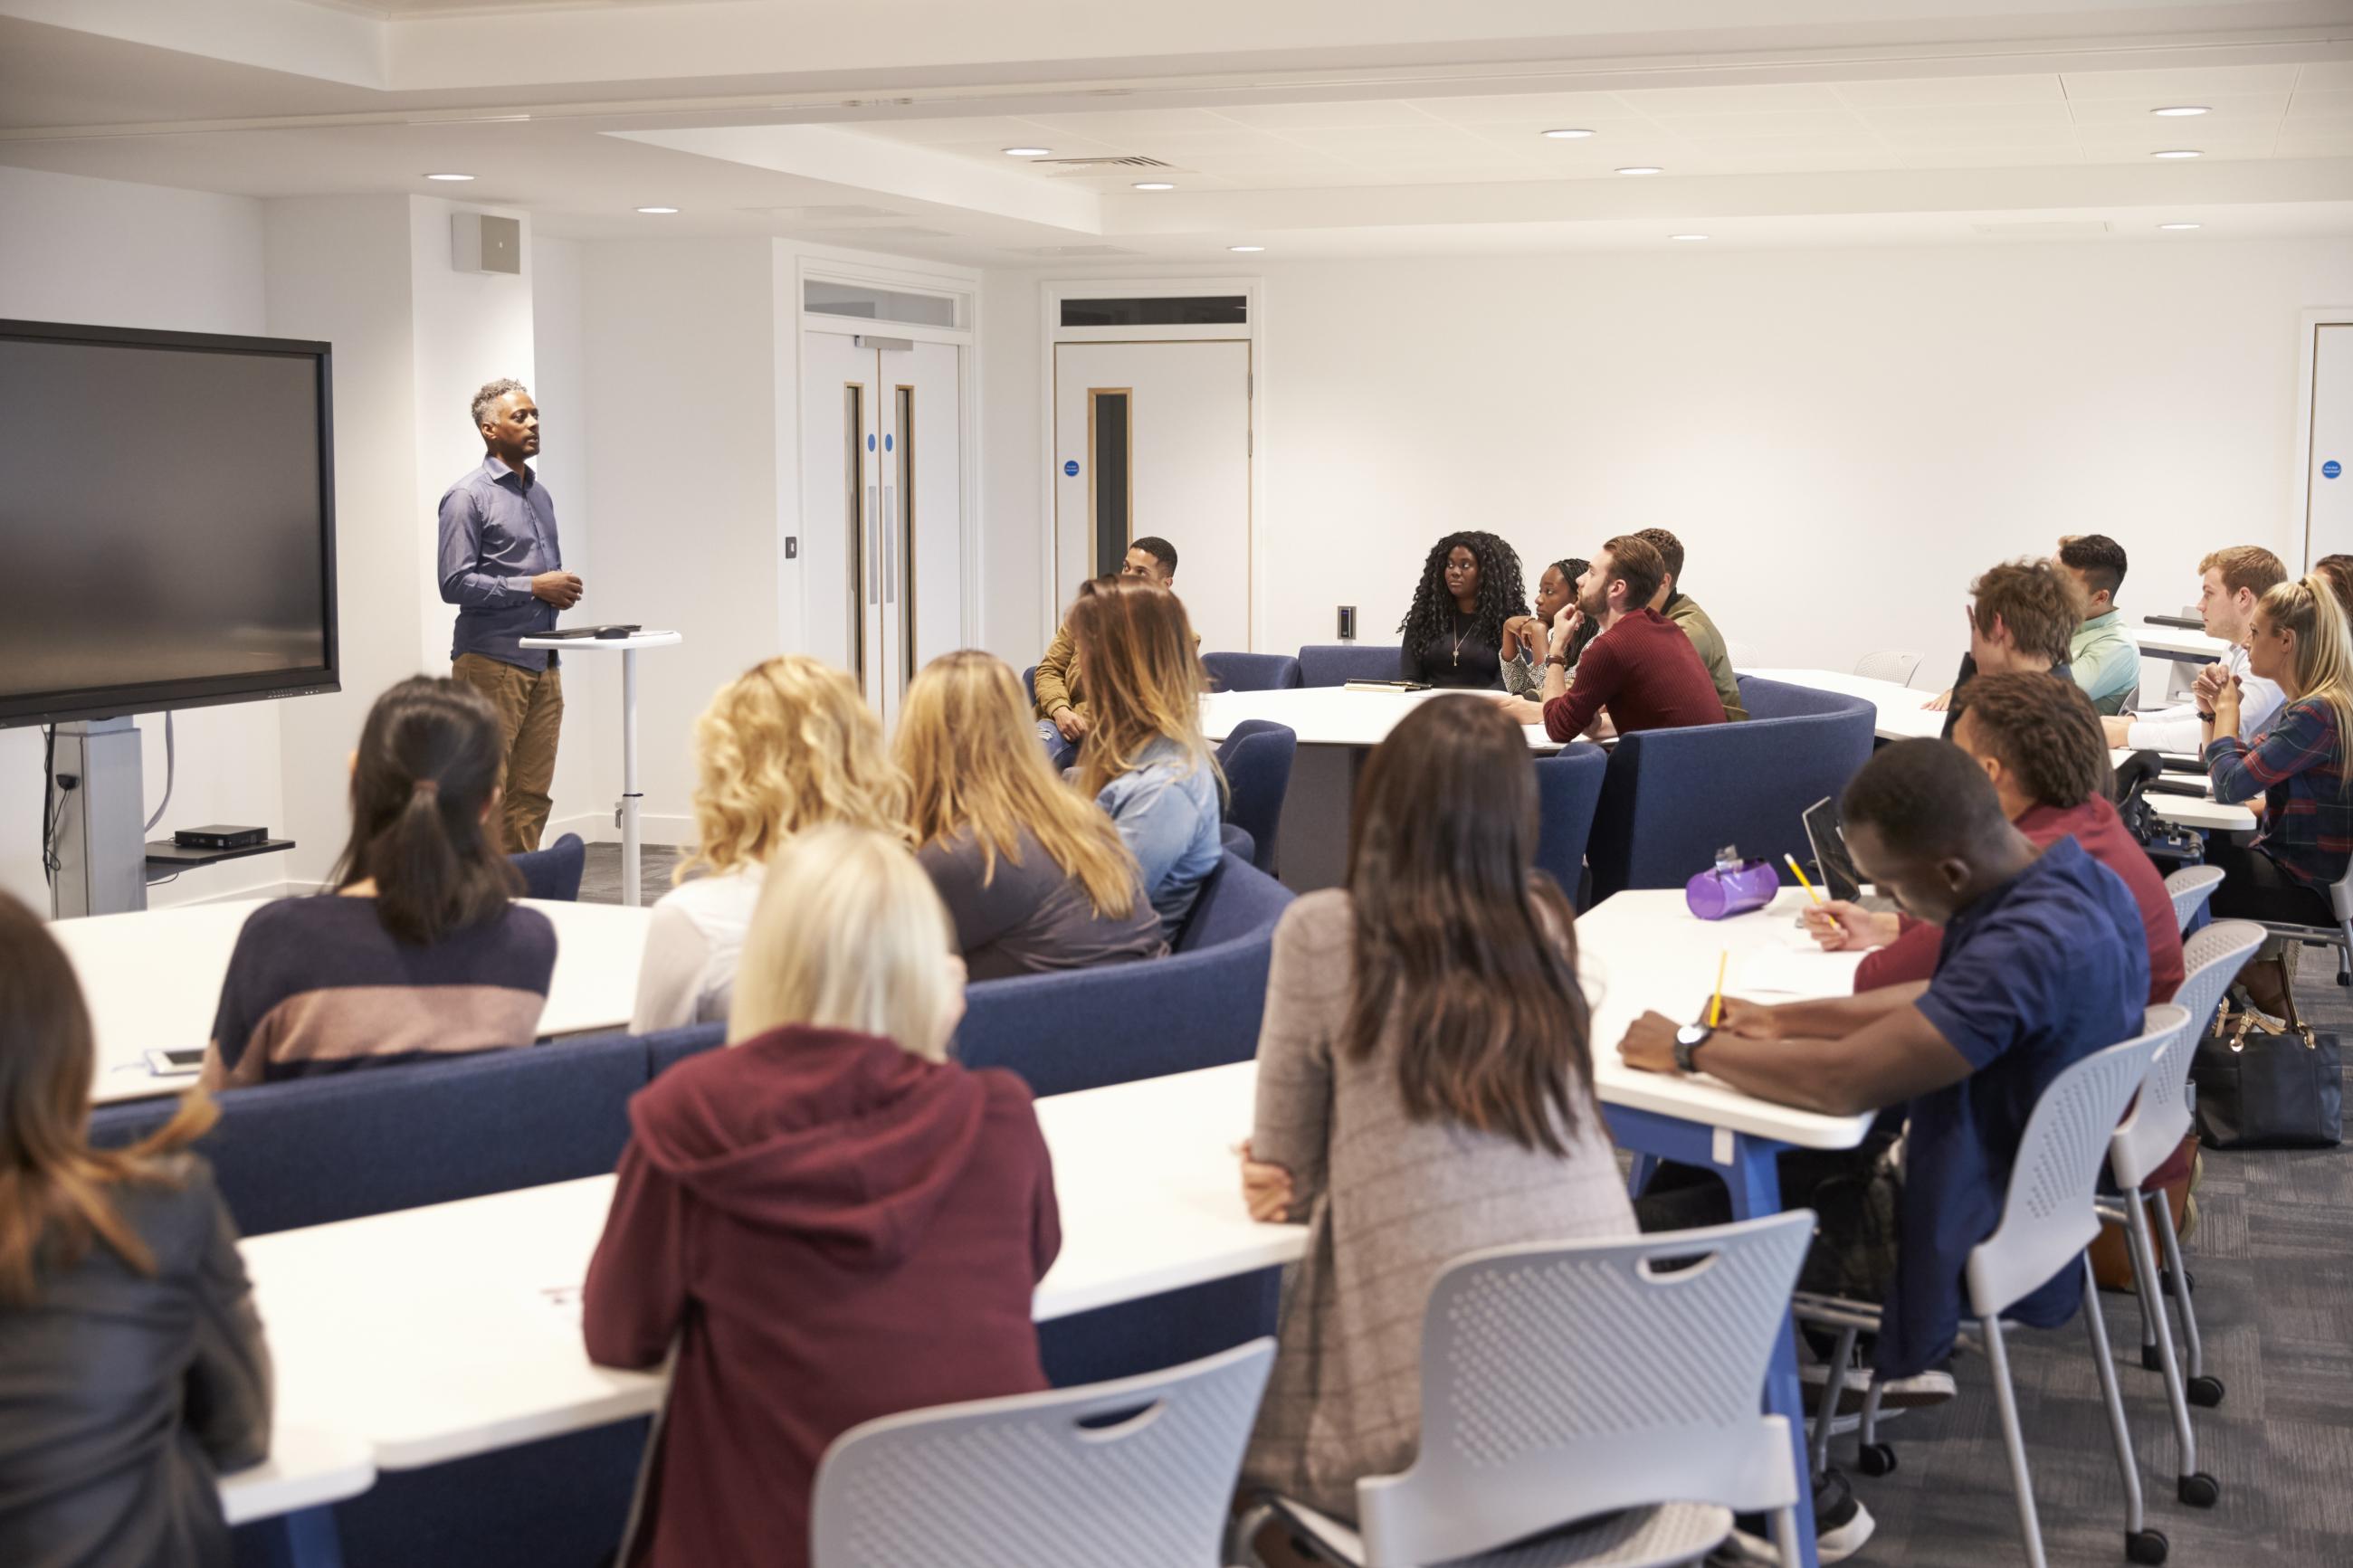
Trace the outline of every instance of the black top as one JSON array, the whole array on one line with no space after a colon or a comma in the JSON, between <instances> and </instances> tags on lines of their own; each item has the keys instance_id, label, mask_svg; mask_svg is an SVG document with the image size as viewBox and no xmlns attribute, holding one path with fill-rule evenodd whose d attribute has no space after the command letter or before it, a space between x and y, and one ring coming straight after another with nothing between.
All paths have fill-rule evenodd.
<instances>
[{"instance_id":1,"label":"black top","mask_svg":"<svg viewBox=\"0 0 2353 1568\"><path fill-rule=\"evenodd\" d=\"M1441 630L1419 649L1409 643L1401 648L1400 679L1426 683L1435 687L1502 690L1503 687L1499 639L1482 640L1474 617L1451 610Z\"/></svg>"}]
</instances>

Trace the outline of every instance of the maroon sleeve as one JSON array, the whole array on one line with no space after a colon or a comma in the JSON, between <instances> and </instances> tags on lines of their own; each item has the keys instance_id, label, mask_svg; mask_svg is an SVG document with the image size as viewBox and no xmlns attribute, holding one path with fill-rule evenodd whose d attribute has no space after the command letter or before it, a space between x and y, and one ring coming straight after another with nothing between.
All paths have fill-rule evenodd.
<instances>
[{"instance_id":1,"label":"maroon sleeve","mask_svg":"<svg viewBox=\"0 0 2353 1568\"><path fill-rule=\"evenodd\" d=\"M1915 981L1928 981L1935 973L1941 949L1943 928L1905 916L1904 927L1896 941L1865 956L1857 971L1853 990L1858 994Z\"/></svg>"},{"instance_id":2,"label":"maroon sleeve","mask_svg":"<svg viewBox=\"0 0 2353 1568\"><path fill-rule=\"evenodd\" d=\"M1574 741L1590 726L1602 706L1615 692L1622 676L1614 643L1598 636L1579 658L1575 680L1564 695L1547 701L1543 708L1546 731L1554 741L1565 743Z\"/></svg>"},{"instance_id":3,"label":"maroon sleeve","mask_svg":"<svg viewBox=\"0 0 2353 1568\"><path fill-rule=\"evenodd\" d=\"M646 1159L634 1139L623 1152L612 1207L589 1268L583 1296L583 1333L589 1360L598 1365L644 1369L658 1364L667 1354L683 1316L686 1293L684 1190Z\"/></svg>"}]
</instances>

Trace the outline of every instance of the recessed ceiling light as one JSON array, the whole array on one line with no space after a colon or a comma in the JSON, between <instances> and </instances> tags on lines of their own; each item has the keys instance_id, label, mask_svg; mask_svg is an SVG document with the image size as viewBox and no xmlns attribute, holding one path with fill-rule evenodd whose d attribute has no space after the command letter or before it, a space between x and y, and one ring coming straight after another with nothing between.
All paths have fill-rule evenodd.
<instances>
[{"instance_id":1,"label":"recessed ceiling light","mask_svg":"<svg viewBox=\"0 0 2353 1568\"><path fill-rule=\"evenodd\" d=\"M1630 166L1618 168L1615 172L1621 175L1654 175L1663 173L1662 168L1655 166Z\"/></svg>"},{"instance_id":2,"label":"recessed ceiling light","mask_svg":"<svg viewBox=\"0 0 2353 1568\"><path fill-rule=\"evenodd\" d=\"M681 210L673 206L655 205L640 206L635 209L638 213L647 215L674 215Z\"/></svg>"},{"instance_id":3,"label":"recessed ceiling light","mask_svg":"<svg viewBox=\"0 0 2353 1568\"><path fill-rule=\"evenodd\" d=\"M2202 225L2193 222L2173 222L2161 224L2156 226L2162 231L2189 231L2200 229Z\"/></svg>"},{"instance_id":4,"label":"recessed ceiling light","mask_svg":"<svg viewBox=\"0 0 2353 1568\"><path fill-rule=\"evenodd\" d=\"M1593 137L1597 133L1589 129L1564 128L1547 130L1541 132L1542 136L1550 139L1569 140Z\"/></svg>"},{"instance_id":5,"label":"recessed ceiling light","mask_svg":"<svg viewBox=\"0 0 2353 1568\"><path fill-rule=\"evenodd\" d=\"M476 178L472 174L458 173L428 173L424 176L428 180L441 182L470 182Z\"/></svg>"},{"instance_id":6,"label":"recessed ceiling light","mask_svg":"<svg viewBox=\"0 0 2353 1568\"><path fill-rule=\"evenodd\" d=\"M2205 114L2211 111L2208 107L2185 105L2157 108L2150 112L2158 117L2192 117Z\"/></svg>"},{"instance_id":7,"label":"recessed ceiling light","mask_svg":"<svg viewBox=\"0 0 2353 1568\"><path fill-rule=\"evenodd\" d=\"M2184 149L2155 151L2151 155L2157 159L2176 160L2194 159L2201 155L2200 151Z\"/></svg>"},{"instance_id":8,"label":"recessed ceiling light","mask_svg":"<svg viewBox=\"0 0 2353 1568\"><path fill-rule=\"evenodd\" d=\"M1676 241L1704 241L1710 238L1709 235L1699 233L1683 233L1669 236L1671 239Z\"/></svg>"},{"instance_id":9,"label":"recessed ceiling light","mask_svg":"<svg viewBox=\"0 0 2353 1568\"><path fill-rule=\"evenodd\" d=\"M1003 148L1004 154L1019 157L1034 157L1046 155L1051 152L1050 148L1022 146Z\"/></svg>"},{"instance_id":10,"label":"recessed ceiling light","mask_svg":"<svg viewBox=\"0 0 2353 1568\"><path fill-rule=\"evenodd\" d=\"M1149 192L1172 190L1176 188L1174 183L1154 181L1134 183L1133 188L1137 190Z\"/></svg>"},{"instance_id":11,"label":"recessed ceiling light","mask_svg":"<svg viewBox=\"0 0 2353 1568\"><path fill-rule=\"evenodd\" d=\"M1263 251L1265 247L1259 245L1234 245L1228 247L1229 251L1240 253L1255 253Z\"/></svg>"}]
</instances>

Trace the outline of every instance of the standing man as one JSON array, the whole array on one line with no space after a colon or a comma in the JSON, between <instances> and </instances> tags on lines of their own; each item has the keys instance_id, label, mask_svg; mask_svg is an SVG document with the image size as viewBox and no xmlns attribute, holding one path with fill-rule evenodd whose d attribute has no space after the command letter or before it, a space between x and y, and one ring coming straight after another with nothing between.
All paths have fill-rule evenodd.
<instances>
[{"instance_id":1,"label":"standing man","mask_svg":"<svg viewBox=\"0 0 2353 1568\"><path fill-rule=\"evenodd\" d=\"M1069 767L1092 721L1075 661L1075 646L1066 625L1060 628L1034 673L1034 703L1039 736L1057 769ZM1126 552L1116 575L1172 589L1178 559L1176 547L1164 539L1148 536L1136 539Z\"/></svg>"},{"instance_id":2,"label":"standing man","mask_svg":"<svg viewBox=\"0 0 2353 1568\"><path fill-rule=\"evenodd\" d=\"M473 398L470 411L487 448L484 462L454 483L439 500L438 578L443 601L459 606L453 635L453 676L488 697L499 715L504 743L504 843L510 853L537 848L548 815L563 706L558 657L551 650L521 648L519 638L554 630L559 614L582 597L582 578L563 570L554 502L527 463L540 448L539 416L528 390L512 379L485 384Z\"/></svg>"}]
</instances>

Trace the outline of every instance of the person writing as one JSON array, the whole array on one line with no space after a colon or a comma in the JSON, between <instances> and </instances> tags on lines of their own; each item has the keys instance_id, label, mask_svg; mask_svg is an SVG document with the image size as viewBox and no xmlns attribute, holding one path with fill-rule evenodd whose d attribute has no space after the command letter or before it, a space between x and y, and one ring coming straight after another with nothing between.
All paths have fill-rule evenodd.
<instances>
[{"instance_id":1,"label":"person writing","mask_svg":"<svg viewBox=\"0 0 2353 1568\"><path fill-rule=\"evenodd\" d=\"M983 980L1158 956L1166 951L1158 916L1145 895L1140 868L1113 820L1059 778L1029 733L1018 680L1004 661L979 650L962 650L935 659L917 675L904 696L896 742L896 760L909 781L910 819L922 867L947 908L970 978Z\"/></svg>"},{"instance_id":2,"label":"person writing","mask_svg":"<svg viewBox=\"0 0 2353 1568\"><path fill-rule=\"evenodd\" d=\"M2092 700L2096 712L2105 717L2119 714L2129 705L2139 687L2141 657L2138 645L2126 630L2115 599L2127 569L2127 556L2118 542L2102 534L2063 537L2053 560L2076 585L2084 615L2072 638L2068 663L2074 681Z\"/></svg>"},{"instance_id":3,"label":"person writing","mask_svg":"<svg viewBox=\"0 0 2353 1568\"><path fill-rule=\"evenodd\" d=\"M2198 608L2207 635L2230 645L2221 660L2200 670L2190 700L2158 711L2105 718L2102 724L2110 747L2190 755L2201 750L2201 712L2211 710L2214 692L2225 679L2238 681L2242 724L2246 735L2260 735L2284 700L2277 686L2249 670L2245 645L2257 603L2273 587L2287 580L2284 565L2271 551L2252 545L2215 551L2201 561Z\"/></svg>"},{"instance_id":4,"label":"person writing","mask_svg":"<svg viewBox=\"0 0 2353 1568\"><path fill-rule=\"evenodd\" d=\"M559 659L554 650L522 648L518 639L554 630L558 612L573 607L584 595L583 579L564 570L554 501L527 462L540 451L540 416L529 392L517 381L491 381L475 395L470 412L487 449L485 460L446 490L438 505L438 581L442 601L459 606L452 641L452 675L482 693L495 711L500 728L505 805L500 832L510 853L537 849L548 816L563 709Z\"/></svg>"},{"instance_id":5,"label":"person writing","mask_svg":"<svg viewBox=\"0 0 2353 1568\"><path fill-rule=\"evenodd\" d=\"M1036 669L1034 679L1038 733L1057 770L1069 768L1093 719L1077 668L1076 646L1065 620ZM1176 548L1164 539L1149 536L1135 540L1124 554L1117 576L1173 590L1178 557Z\"/></svg>"},{"instance_id":6,"label":"person writing","mask_svg":"<svg viewBox=\"0 0 2353 1568\"><path fill-rule=\"evenodd\" d=\"M1926 710L1948 711L1942 737L1950 740L1955 721L1950 712L1957 692L1979 673L2052 673L2073 679L2067 658L2082 606L2072 580L2048 561L2029 560L2000 563L1988 570L1971 585L1972 602L1965 610L1970 640L1954 685L1922 705Z\"/></svg>"},{"instance_id":7,"label":"person writing","mask_svg":"<svg viewBox=\"0 0 2353 1568\"><path fill-rule=\"evenodd\" d=\"M1692 642L1708 671L1728 721L1745 721L1747 718L1726 644L1712 619L1681 587L1685 552L1677 536L1662 527L1642 530L1640 536L1659 550L1663 566L1661 586L1650 606L1677 626Z\"/></svg>"},{"instance_id":8,"label":"person writing","mask_svg":"<svg viewBox=\"0 0 2353 1568\"><path fill-rule=\"evenodd\" d=\"M1450 533L1431 547L1408 613L1399 626L1402 640L1399 676L1405 681L1454 689L1503 690L1502 642L1505 623L1524 614L1525 597L1519 558L1509 544L1489 532Z\"/></svg>"},{"instance_id":9,"label":"person writing","mask_svg":"<svg viewBox=\"0 0 2353 1568\"><path fill-rule=\"evenodd\" d=\"M1549 563L1540 577L1534 615L1513 616L1504 623L1499 654L1504 688L1511 696L1532 700L1540 698L1545 658L1548 650L1549 631L1555 618L1574 603L1577 584L1590 563L1575 557ZM1596 623L1584 621L1567 650L1568 667L1573 669L1585 647L1599 628Z\"/></svg>"},{"instance_id":10,"label":"person writing","mask_svg":"<svg viewBox=\"0 0 2353 1568\"><path fill-rule=\"evenodd\" d=\"M1556 617L1549 639L1541 707L1509 698L1498 699L1523 723L1540 720L1553 739L1565 743L1588 733L1597 736L1725 722L1725 715L1715 686L1689 637L1649 605L1662 580L1665 566L1657 548L1638 535L1620 535L1605 543L1580 581L1577 605ZM1567 651L1585 619L1602 626L1578 662L1576 682L1570 685L1566 669Z\"/></svg>"}]
</instances>

